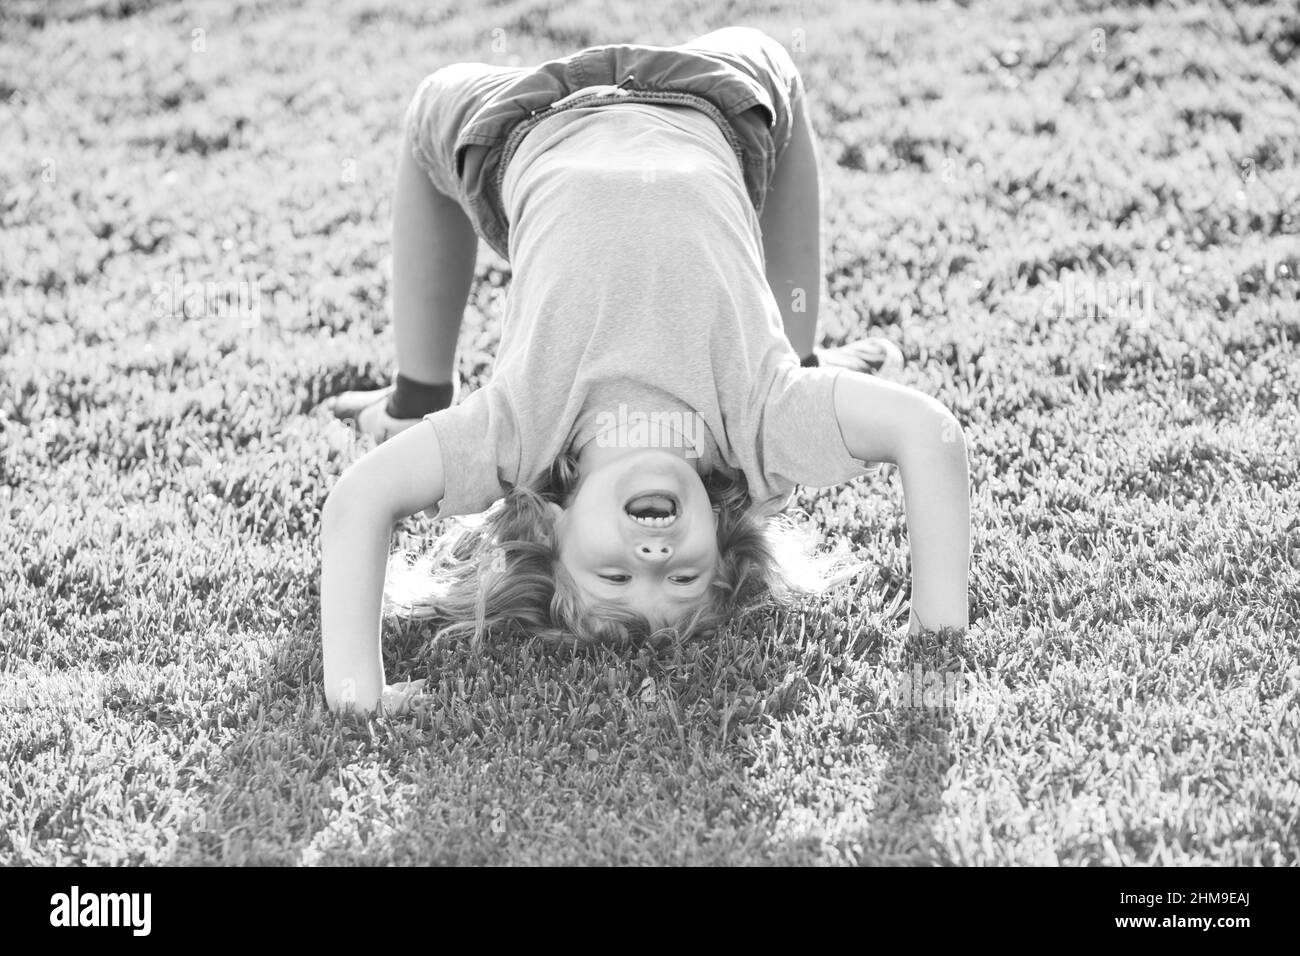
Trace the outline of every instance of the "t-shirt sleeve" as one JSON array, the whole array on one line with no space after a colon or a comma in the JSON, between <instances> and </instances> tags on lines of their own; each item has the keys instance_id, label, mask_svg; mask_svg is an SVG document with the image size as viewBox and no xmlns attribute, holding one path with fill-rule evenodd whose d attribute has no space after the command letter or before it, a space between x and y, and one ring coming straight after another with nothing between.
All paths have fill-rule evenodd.
<instances>
[{"instance_id":1,"label":"t-shirt sleeve","mask_svg":"<svg viewBox=\"0 0 1300 956\"><path fill-rule=\"evenodd\" d=\"M457 405L425 416L433 425L440 448L444 474L444 493L435 517L480 513L504 496L517 478L519 456L516 420L504 390L495 384L490 384L472 393Z\"/></svg>"},{"instance_id":2,"label":"t-shirt sleeve","mask_svg":"<svg viewBox=\"0 0 1300 956\"><path fill-rule=\"evenodd\" d=\"M844 370L836 368L785 366L778 373L765 409L762 427L763 468L770 486L778 488L794 484L820 488L843 483L872 471L879 465L854 458L846 446L834 407L833 392L835 377Z\"/></svg>"}]
</instances>

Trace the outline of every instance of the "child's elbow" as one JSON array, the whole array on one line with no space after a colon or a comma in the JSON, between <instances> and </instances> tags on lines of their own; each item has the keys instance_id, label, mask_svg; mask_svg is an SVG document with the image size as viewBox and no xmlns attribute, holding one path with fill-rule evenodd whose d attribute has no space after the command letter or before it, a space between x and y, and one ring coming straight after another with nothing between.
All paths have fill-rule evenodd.
<instances>
[{"instance_id":1,"label":"child's elbow","mask_svg":"<svg viewBox=\"0 0 1300 956\"><path fill-rule=\"evenodd\" d=\"M907 417L901 431L899 449L895 460L902 472L916 476L928 476L932 479L966 477L968 473L966 439L962 426L953 413L938 401L928 398Z\"/></svg>"},{"instance_id":2,"label":"child's elbow","mask_svg":"<svg viewBox=\"0 0 1300 956\"><path fill-rule=\"evenodd\" d=\"M966 440L964 431L960 423L954 414L944 406L940 405L936 426L938 431L940 444L947 447L955 454L959 454L964 460L966 453Z\"/></svg>"},{"instance_id":3,"label":"child's elbow","mask_svg":"<svg viewBox=\"0 0 1300 956\"><path fill-rule=\"evenodd\" d=\"M322 507L321 518L322 531L326 533L331 529L350 523L361 515L371 516L376 513L378 502L374 501L375 496L357 480L356 475L349 470L339 478L329 492Z\"/></svg>"},{"instance_id":4,"label":"child's elbow","mask_svg":"<svg viewBox=\"0 0 1300 956\"><path fill-rule=\"evenodd\" d=\"M966 444L964 430L953 412L941 402L929 396L922 396L909 423L908 433L911 445L923 449L932 454L935 450L965 455Z\"/></svg>"}]
</instances>

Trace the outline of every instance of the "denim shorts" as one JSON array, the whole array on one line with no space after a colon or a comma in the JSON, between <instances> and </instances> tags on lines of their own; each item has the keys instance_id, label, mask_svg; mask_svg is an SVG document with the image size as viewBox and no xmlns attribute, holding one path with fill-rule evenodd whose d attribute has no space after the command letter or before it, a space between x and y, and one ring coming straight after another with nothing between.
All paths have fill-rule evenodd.
<instances>
[{"instance_id":1,"label":"denim shorts","mask_svg":"<svg viewBox=\"0 0 1300 956\"><path fill-rule=\"evenodd\" d=\"M505 67L475 62L455 63L435 71L420 84L407 110L404 125L407 144L436 189L460 203L478 235L503 258L507 258L509 227L501 202L501 185L509 162L522 138L542 119L568 108L624 103L687 105L705 112L717 123L737 158L751 203L760 215L776 164L790 139L795 108L805 93L797 68L784 46L755 28L728 26L671 48L624 44L594 46L535 67Z\"/></svg>"}]
</instances>

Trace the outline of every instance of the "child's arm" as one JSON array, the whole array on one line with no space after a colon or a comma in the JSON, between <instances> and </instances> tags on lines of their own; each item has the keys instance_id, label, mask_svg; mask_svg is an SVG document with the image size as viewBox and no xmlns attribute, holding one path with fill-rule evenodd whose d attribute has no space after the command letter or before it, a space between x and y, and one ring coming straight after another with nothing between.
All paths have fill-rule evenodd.
<instances>
[{"instance_id":1,"label":"child's arm","mask_svg":"<svg viewBox=\"0 0 1300 956\"><path fill-rule=\"evenodd\" d=\"M444 472L440 446L430 422L424 420L385 441L350 466L334 485L323 508L321 529L322 562L321 605L325 695L330 709L353 709L364 714L374 710L384 693L385 684L380 643L382 599L392 528L397 520L438 504L444 495Z\"/></svg>"},{"instance_id":2,"label":"child's arm","mask_svg":"<svg viewBox=\"0 0 1300 956\"><path fill-rule=\"evenodd\" d=\"M970 520L967 454L963 431L953 414L938 401L912 388L847 370L835 379L834 408L846 446L855 459L896 463L902 480L912 561L910 631L968 627L967 597L970 543Z\"/></svg>"}]
</instances>

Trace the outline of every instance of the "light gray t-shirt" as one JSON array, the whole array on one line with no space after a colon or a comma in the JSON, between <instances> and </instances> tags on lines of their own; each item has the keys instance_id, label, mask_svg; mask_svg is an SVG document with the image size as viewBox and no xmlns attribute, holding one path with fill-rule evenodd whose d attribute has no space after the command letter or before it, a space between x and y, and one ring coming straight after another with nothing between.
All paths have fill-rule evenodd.
<instances>
[{"instance_id":1,"label":"light gray t-shirt","mask_svg":"<svg viewBox=\"0 0 1300 956\"><path fill-rule=\"evenodd\" d=\"M759 220L746 194L739 162L709 115L686 106L615 104L568 110L543 120L522 140L505 174L502 199L511 226L509 252L513 269L493 379L454 407L428 415L440 442L446 478L439 516L482 512L513 485L529 485L562 453L610 431L632 446L655 433L681 443L706 466L744 472L755 508L768 514L784 508L796 484L819 487L842 483L869 470L844 445L831 398L836 369L803 369L782 330L780 312L765 277Z\"/></svg>"}]
</instances>

